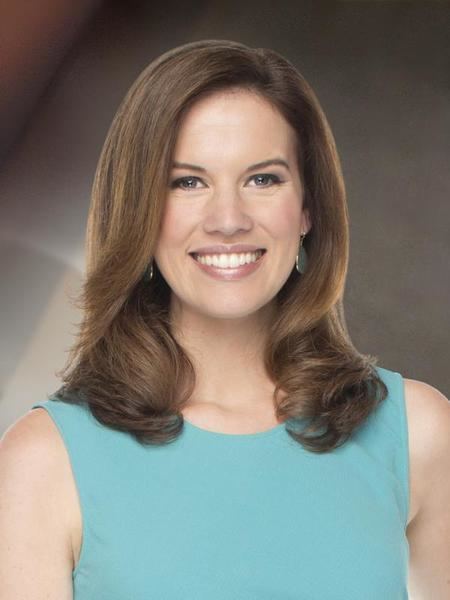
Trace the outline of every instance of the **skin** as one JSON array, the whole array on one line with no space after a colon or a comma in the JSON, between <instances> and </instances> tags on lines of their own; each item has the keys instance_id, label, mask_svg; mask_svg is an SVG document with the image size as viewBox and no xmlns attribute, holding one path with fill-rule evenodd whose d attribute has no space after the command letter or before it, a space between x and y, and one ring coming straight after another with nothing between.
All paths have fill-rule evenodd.
<instances>
[{"instance_id":1,"label":"skin","mask_svg":"<svg viewBox=\"0 0 450 600\"><path fill-rule=\"evenodd\" d=\"M235 433L264 430L273 424L272 385L263 372L261 354L265 324L273 307L272 301L294 266L300 232L309 230L308 214L302 208L302 190L294 159L293 133L285 121L268 104L253 96L224 94L195 105L181 127L175 159L203 166L208 170L195 192L170 188L165 218L156 258L159 268L173 290L171 308L175 333L194 359L199 376L195 394L185 412L189 420L206 429ZM0 443L0 598L36 600L71 600L73 596L71 573L78 561L82 540L82 519L77 492L66 449L55 425L44 409L35 409L24 415L6 431ZM413 600L449 600L450 591L450 403L439 391L424 382L404 378L408 427L410 472L410 506L407 534L410 551L409 597ZM196 247L216 243L247 242L268 248L267 263L246 280L228 282L211 280L198 270L187 253ZM286 183L266 190L258 189L244 172L246 166L276 155L285 157L291 167L290 174L277 167L263 170L281 174ZM200 174L174 170L173 177Z\"/></svg>"}]
</instances>

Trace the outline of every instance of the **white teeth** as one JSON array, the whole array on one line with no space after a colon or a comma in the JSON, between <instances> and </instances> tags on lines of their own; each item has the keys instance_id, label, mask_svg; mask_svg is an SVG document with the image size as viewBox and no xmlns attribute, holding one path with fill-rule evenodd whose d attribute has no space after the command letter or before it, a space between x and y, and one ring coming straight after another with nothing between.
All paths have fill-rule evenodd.
<instances>
[{"instance_id":1,"label":"white teeth","mask_svg":"<svg viewBox=\"0 0 450 600\"><path fill-rule=\"evenodd\" d=\"M199 255L194 257L197 261L203 264L210 265L221 268L234 268L248 263L255 262L262 255L262 251L259 250L253 253L242 253L238 254L234 253L230 254Z\"/></svg>"}]
</instances>

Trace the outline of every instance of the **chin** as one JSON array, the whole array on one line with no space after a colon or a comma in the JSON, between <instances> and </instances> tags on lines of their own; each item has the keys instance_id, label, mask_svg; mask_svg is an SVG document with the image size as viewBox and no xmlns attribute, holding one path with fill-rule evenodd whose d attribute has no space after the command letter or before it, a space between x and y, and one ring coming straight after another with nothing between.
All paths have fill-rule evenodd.
<instances>
[{"instance_id":1,"label":"chin","mask_svg":"<svg viewBox=\"0 0 450 600\"><path fill-rule=\"evenodd\" d=\"M262 311L265 307L269 307L271 300L250 305L247 298L247 302L237 303L233 305L228 304L224 305L219 302L213 305L209 302L207 306L196 306L196 312L205 315L206 317L224 320L233 320L242 319L253 315L253 316Z\"/></svg>"}]
</instances>

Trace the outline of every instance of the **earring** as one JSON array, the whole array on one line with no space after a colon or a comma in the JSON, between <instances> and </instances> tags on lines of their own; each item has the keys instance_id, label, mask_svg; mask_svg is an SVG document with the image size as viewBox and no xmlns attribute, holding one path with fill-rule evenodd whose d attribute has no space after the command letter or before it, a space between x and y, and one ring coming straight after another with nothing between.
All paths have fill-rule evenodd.
<instances>
[{"instance_id":1,"label":"earring","mask_svg":"<svg viewBox=\"0 0 450 600\"><path fill-rule=\"evenodd\" d=\"M152 279L153 275L153 258L145 272L144 277L145 280L149 281Z\"/></svg>"},{"instance_id":2,"label":"earring","mask_svg":"<svg viewBox=\"0 0 450 600\"><path fill-rule=\"evenodd\" d=\"M307 234L302 232L300 239L299 251L296 258L296 268L299 273L302 274L305 272L307 266L308 260L306 250L303 246L303 240L306 235Z\"/></svg>"}]
</instances>

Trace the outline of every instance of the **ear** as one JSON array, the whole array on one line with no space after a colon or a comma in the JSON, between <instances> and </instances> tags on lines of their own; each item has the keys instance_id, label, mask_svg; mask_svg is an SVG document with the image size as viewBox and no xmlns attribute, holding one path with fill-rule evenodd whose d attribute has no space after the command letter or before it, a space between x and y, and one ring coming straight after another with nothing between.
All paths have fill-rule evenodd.
<instances>
[{"instance_id":1,"label":"ear","mask_svg":"<svg viewBox=\"0 0 450 600\"><path fill-rule=\"evenodd\" d=\"M311 221L309 213L309 211L306 207L302 210L301 225L301 231L307 233L308 233L311 227Z\"/></svg>"}]
</instances>

